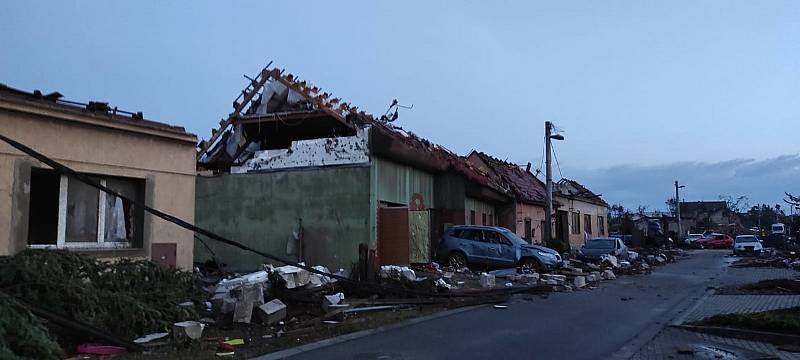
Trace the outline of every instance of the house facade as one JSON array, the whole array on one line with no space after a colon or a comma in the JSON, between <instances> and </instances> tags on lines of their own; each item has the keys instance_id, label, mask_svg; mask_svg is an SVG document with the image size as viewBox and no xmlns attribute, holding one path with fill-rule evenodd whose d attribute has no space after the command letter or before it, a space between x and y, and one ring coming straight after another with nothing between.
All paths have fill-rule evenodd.
<instances>
[{"instance_id":1,"label":"house facade","mask_svg":"<svg viewBox=\"0 0 800 360\"><path fill-rule=\"evenodd\" d=\"M144 119L141 114L124 113L103 103L80 104L62 101L59 93L43 94L37 91L30 93L0 85L0 133L25 145L131 198L190 222L194 221L196 137L182 128ZM0 216L0 255L12 255L28 248L65 249L110 259L122 257L149 258L166 265L187 269L192 268L194 241L192 232L151 216L128 201L109 195L72 178L62 175L35 159L16 150L4 142L0 142Z\"/></svg>"},{"instance_id":2,"label":"house facade","mask_svg":"<svg viewBox=\"0 0 800 360\"><path fill-rule=\"evenodd\" d=\"M241 115L216 131L221 139L202 153L198 166L203 170L197 180L196 212L198 225L265 252L332 268L374 267L381 264L425 263L433 260L439 237L447 226L475 221L494 221L495 208L510 201L508 193L475 169L464 159L441 147L393 125L389 119L377 119L282 71L275 69L262 73L267 79L263 91ZM210 244L215 257L232 269L253 269L263 263L265 259L224 246ZM194 259L201 262L211 259L212 253L199 248Z\"/></svg>"},{"instance_id":3,"label":"house facade","mask_svg":"<svg viewBox=\"0 0 800 360\"><path fill-rule=\"evenodd\" d=\"M511 204L496 210L497 220L494 224L487 224L502 226L514 231L517 235L531 243L539 244L543 242L543 230L546 225L545 206L546 186L527 169L523 170L517 165L500 160L484 153L473 150L467 157L468 161L492 178L503 184L513 194L514 200Z\"/></svg>"},{"instance_id":4,"label":"house facade","mask_svg":"<svg viewBox=\"0 0 800 360\"><path fill-rule=\"evenodd\" d=\"M727 233L733 233L744 228L736 212L730 209L725 201L696 201L694 202L680 202L681 226L684 233L701 233L705 231L717 231ZM677 220L670 222L670 229L674 228L677 229Z\"/></svg>"},{"instance_id":5,"label":"house facade","mask_svg":"<svg viewBox=\"0 0 800 360\"><path fill-rule=\"evenodd\" d=\"M570 246L574 250L580 247L586 239L596 237L608 236L608 205L600 195L594 193L576 181L568 179L562 179L554 185L554 197L559 204L556 209L555 234L556 238L562 241L566 240Z\"/></svg>"}]
</instances>

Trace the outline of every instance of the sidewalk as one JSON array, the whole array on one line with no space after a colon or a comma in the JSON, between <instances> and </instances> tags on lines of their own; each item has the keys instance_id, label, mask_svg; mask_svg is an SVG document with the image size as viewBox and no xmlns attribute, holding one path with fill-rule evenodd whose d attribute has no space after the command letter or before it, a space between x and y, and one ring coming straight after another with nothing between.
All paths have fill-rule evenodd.
<instances>
[{"instance_id":1,"label":"sidewalk","mask_svg":"<svg viewBox=\"0 0 800 360\"><path fill-rule=\"evenodd\" d=\"M759 342L710 335L672 327L665 327L654 338L632 356L631 359L692 359L701 354L712 356L721 355L725 358L737 358L748 359L769 356L785 359L800 359L800 353L793 353L779 350L775 345ZM800 306L800 295L718 295L713 293L701 299L687 314L678 319L678 323L685 324L718 314L759 312L763 311ZM797 278L800 272L788 269L770 268L732 268L728 267L718 279L714 279L717 287L749 283L768 279L789 278Z\"/></svg>"}]
</instances>

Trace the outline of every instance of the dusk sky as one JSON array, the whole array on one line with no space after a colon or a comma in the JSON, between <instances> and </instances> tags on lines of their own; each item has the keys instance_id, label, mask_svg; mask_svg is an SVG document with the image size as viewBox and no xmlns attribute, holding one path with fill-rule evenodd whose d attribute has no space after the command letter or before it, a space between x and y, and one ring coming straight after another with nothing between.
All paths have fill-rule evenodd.
<instances>
[{"instance_id":1,"label":"dusk sky","mask_svg":"<svg viewBox=\"0 0 800 360\"><path fill-rule=\"evenodd\" d=\"M248 82L242 75L253 75L270 62L373 114L382 114L394 98L414 109L401 110L397 125L464 155L474 148L504 159L538 169L542 156L544 120L550 120L563 130L566 140L555 145L562 176L576 179L612 203L662 209L676 179L686 184L685 200L715 200L719 195L748 196L751 202L782 203L783 191L800 193L800 151L798 147L800 100L800 1L722 1L430 2L305 2L227 1L221 2L7 1L0 3L0 83L25 90L58 91L74 101L103 100L127 110L143 112L146 118L186 127L203 139L231 109L231 102Z\"/></svg>"}]
</instances>

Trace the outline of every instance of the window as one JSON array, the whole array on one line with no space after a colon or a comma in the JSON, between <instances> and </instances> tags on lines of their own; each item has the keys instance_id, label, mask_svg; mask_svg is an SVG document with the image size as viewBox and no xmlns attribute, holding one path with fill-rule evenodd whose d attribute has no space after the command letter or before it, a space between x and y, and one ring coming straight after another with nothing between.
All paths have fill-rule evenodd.
<instances>
[{"instance_id":1,"label":"window","mask_svg":"<svg viewBox=\"0 0 800 360\"><path fill-rule=\"evenodd\" d=\"M581 234L580 229L580 213L578 212L572 212L571 233L572 234Z\"/></svg>"},{"instance_id":2,"label":"window","mask_svg":"<svg viewBox=\"0 0 800 360\"><path fill-rule=\"evenodd\" d=\"M605 235L605 220L603 216L598 216L598 235L602 236Z\"/></svg>"},{"instance_id":3,"label":"window","mask_svg":"<svg viewBox=\"0 0 800 360\"><path fill-rule=\"evenodd\" d=\"M471 210L470 213L470 225L475 225L476 215L475 211L473 210Z\"/></svg>"},{"instance_id":4,"label":"window","mask_svg":"<svg viewBox=\"0 0 800 360\"><path fill-rule=\"evenodd\" d=\"M545 241L544 237L545 231L544 231L547 225L546 226L546 221L541 221L540 224L540 232L542 235L541 241ZM551 235L552 237L552 232Z\"/></svg>"},{"instance_id":5,"label":"window","mask_svg":"<svg viewBox=\"0 0 800 360\"><path fill-rule=\"evenodd\" d=\"M108 194L78 180L58 175L52 170L32 169L28 229L28 246L35 248L124 248L141 246L144 210L136 207L130 202L121 198ZM143 200L144 181L136 179L92 176L93 180L118 192L127 198Z\"/></svg>"},{"instance_id":6,"label":"window","mask_svg":"<svg viewBox=\"0 0 800 360\"><path fill-rule=\"evenodd\" d=\"M532 222L531 218L525 218L524 221L524 235L525 235L524 239L530 242L533 236Z\"/></svg>"},{"instance_id":7,"label":"window","mask_svg":"<svg viewBox=\"0 0 800 360\"><path fill-rule=\"evenodd\" d=\"M487 220L487 215L486 213L482 213L482 223L480 224L484 225L488 225Z\"/></svg>"},{"instance_id":8,"label":"window","mask_svg":"<svg viewBox=\"0 0 800 360\"><path fill-rule=\"evenodd\" d=\"M591 215L587 214L584 214L584 230L587 234L591 235L592 233L592 226Z\"/></svg>"}]
</instances>

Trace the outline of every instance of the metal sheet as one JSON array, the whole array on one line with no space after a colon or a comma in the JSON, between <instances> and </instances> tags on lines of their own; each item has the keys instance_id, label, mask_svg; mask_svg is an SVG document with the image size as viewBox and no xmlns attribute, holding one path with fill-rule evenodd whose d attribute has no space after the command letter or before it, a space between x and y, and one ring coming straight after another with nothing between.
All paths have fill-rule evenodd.
<instances>
[{"instance_id":1,"label":"metal sheet","mask_svg":"<svg viewBox=\"0 0 800 360\"><path fill-rule=\"evenodd\" d=\"M396 208L380 208L378 215L378 255L381 265L404 265L409 264L409 212L407 208L402 207Z\"/></svg>"},{"instance_id":2,"label":"metal sheet","mask_svg":"<svg viewBox=\"0 0 800 360\"><path fill-rule=\"evenodd\" d=\"M377 179L377 190L378 200L393 203L405 205L414 204L414 208L421 209L429 209L434 207L434 177L430 173L408 166L400 164L385 159L374 157L373 162L372 171L374 171L374 178Z\"/></svg>"},{"instance_id":3,"label":"metal sheet","mask_svg":"<svg viewBox=\"0 0 800 360\"><path fill-rule=\"evenodd\" d=\"M431 246L430 235L430 216L428 211L409 211L409 220L410 260L413 263L426 263L430 261Z\"/></svg>"}]
</instances>

